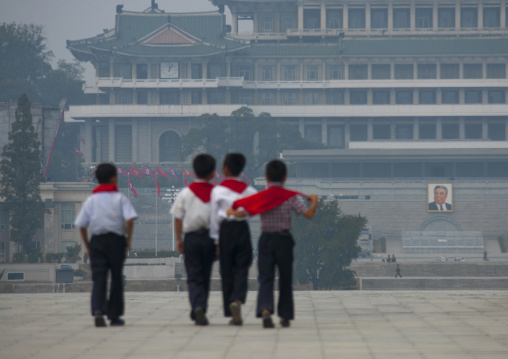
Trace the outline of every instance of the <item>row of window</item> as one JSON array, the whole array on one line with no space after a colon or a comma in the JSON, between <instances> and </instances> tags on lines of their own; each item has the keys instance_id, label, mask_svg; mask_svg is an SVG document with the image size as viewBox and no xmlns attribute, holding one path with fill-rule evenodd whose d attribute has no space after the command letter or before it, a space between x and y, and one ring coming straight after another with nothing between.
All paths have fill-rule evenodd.
<instances>
[{"instance_id":1,"label":"row of window","mask_svg":"<svg viewBox=\"0 0 508 359\"><path fill-rule=\"evenodd\" d=\"M472 177L508 177L508 162L454 162L450 161L436 162L374 162L362 162L322 163L297 163L296 177L327 178L339 177L352 178L372 178L395 177L445 177L449 178Z\"/></svg>"},{"instance_id":2,"label":"row of window","mask_svg":"<svg viewBox=\"0 0 508 359\"><path fill-rule=\"evenodd\" d=\"M437 8L437 29L448 29L457 27L457 20L460 20L460 29L478 28L480 19L478 6L473 5L463 5L460 9L459 19L456 19L456 9L451 6ZM347 13L348 29L365 29L369 20L371 29L387 29L389 25L388 7L371 7L370 12L370 19L366 18L366 7L356 6L349 8ZM434 22L432 6L420 6L416 5L414 17L414 25L416 29L434 28ZM392 15L392 28L397 29L409 29L411 25L411 13L409 7L394 7ZM501 8L497 6L483 6L483 28L499 28L501 24ZM344 29L344 9L326 9L325 21L327 29ZM304 9L303 29L321 29L321 9ZM261 15L259 22L260 32L277 32L275 19L273 15ZM297 28L297 16L293 14L282 15L280 31L284 31Z\"/></svg>"},{"instance_id":3,"label":"row of window","mask_svg":"<svg viewBox=\"0 0 508 359\"><path fill-rule=\"evenodd\" d=\"M324 104L337 105L364 105L368 104L379 105L386 105L393 104L402 105L421 104L425 105L442 104L506 104L506 89L492 89L468 88L463 90L463 97L461 101L461 90L448 88L442 89L411 89L403 88L394 90L388 89L354 89L347 92L343 90L313 91L298 91L288 90L280 93L280 100L277 91L259 91L259 95L252 91L240 90L232 93L231 103L246 105L275 105L279 104L286 105L320 105ZM144 105L149 104L176 105L203 104L205 95L208 104L226 104L225 91L215 90L206 91L198 90L187 92L181 92L177 90L162 90L156 91L136 90L136 101L134 101L134 92L130 90L119 90L115 92L115 104L139 104ZM99 99L100 104L109 104L109 95L102 95Z\"/></svg>"}]
</instances>

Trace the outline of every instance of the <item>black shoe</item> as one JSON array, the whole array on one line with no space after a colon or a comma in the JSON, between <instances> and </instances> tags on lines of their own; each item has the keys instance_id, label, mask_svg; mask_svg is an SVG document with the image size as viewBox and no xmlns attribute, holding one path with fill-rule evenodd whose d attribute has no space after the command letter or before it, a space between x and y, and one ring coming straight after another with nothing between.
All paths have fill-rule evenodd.
<instances>
[{"instance_id":1,"label":"black shoe","mask_svg":"<svg viewBox=\"0 0 508 359\"><path fill-rule=\"evenodd\" d=\"M280 323L280 324L283 328L287 328L290 327L290 321L286 319L281 318Z\"/></svg>"},{"instance_id":2,"label":"black shoe","mask_svg":"<svg viewBox=\"0 0 508 359\"><path fill-rule=\"evenodd\" d=\"M110 322L110 326L123 326L125 325L125 321L123 319L117 318L116 319L112 319Z\"/></svg>"},{"instance_id":3,"label":"black shoe","mask_svg":"<svg viewBox=\"0 0 508 359\"><path fill-rule=\"evenodd\" d=\"M262 318L263 328L273 328L275 327L272 320L271 315L268 313L266 313L262 315Z\"/></svg>"},{"instance_id":4,"label":"black shoe","mask_svg":"<svg viewBox=\"0 0 508 359\"><path fill-rule=\"evenodd\" d=\"M106 327L107 325L102 313L98 312L99 313L95 313L94 319L95 323L95 327Z\"/></svg>"},{"instance_id":5,"label":"black shoe","mask_svg":"<svg viewBox=\"0 0 508 359\"><path fill-rule=\"evenodd\" d=\"M209 324L208 320L206 316L203 308L197 307L194 311L195 320L195 324L198 325L205 326Z\"/></svg>"},{"instance_id":6,"label":"black shoe","mask_svg":"<svg viewBox=\"0 0 508 359\"><path fill-rule=\"evenodd\" d=\"M242 325L243 321L241 315L241 307L239 303L235 301L235 302L230 303L229 308L232 314L232 320L230 321L230 325Z\"/></svg>"}]
</instances>

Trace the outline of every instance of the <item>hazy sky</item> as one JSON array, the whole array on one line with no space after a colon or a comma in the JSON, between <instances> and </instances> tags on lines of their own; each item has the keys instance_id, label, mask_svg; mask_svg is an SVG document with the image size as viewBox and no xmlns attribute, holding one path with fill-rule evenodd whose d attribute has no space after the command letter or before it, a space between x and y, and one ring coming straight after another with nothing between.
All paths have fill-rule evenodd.
<instances>
[{"instance_id":1,"label":"hazy sky","mask_svg":"<svg viewBox=\"0 0 508 359\"><path fill-rule=\"evenodd\" d=\"M126 11L143 11L151 5L151 0L0 0L0 23L6 22L10 23L14 22L40 25L44 27L48 48L54 52L55 60L59 59L72 60L73 56L66 48L66 40L76 40L94 36L101 33L104 28L113 28L115 20L116 5L123 4ZM208 0L155 0L160 9L169 12L212 11L218 9ZM92 67L87 65L87 81L93 80Z\"/></svg>"}]
</instances>

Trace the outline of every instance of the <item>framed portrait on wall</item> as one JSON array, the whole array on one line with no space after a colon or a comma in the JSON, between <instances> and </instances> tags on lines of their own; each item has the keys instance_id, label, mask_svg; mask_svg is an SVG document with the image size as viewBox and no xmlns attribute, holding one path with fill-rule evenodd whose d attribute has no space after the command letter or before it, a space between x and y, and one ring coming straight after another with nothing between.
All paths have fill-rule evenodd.
<instances>
[{"instance_id":1,"label":"framed portrait on wall","mask_svg":"<svg viewBox=\"0 0 508 359\"><path fill-rule=\"evenodd\" d=\"M427 184L427 212L453 212L453 184L451 183L431 182Z\"/></svg>"}]
</instances>

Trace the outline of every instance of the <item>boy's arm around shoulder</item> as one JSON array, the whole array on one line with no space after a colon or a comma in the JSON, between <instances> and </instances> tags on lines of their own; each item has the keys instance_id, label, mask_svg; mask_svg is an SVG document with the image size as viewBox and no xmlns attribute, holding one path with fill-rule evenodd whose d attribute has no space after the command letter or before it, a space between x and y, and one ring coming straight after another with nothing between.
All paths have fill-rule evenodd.
<instances>
[{"instance_id":1,"label":"boy's arm around shoulder","mask_svg":"<svg viewBox=\"0 0 508 359\"><path fill-rule=\"evenodd\" d=\"M311 194L309 197L310 201L311 199L311 204L309 207L303 214L304 217L310 219L314 216L317 209L318 203L318 198L316 194Z\"/></svg>"}]
</instances>

